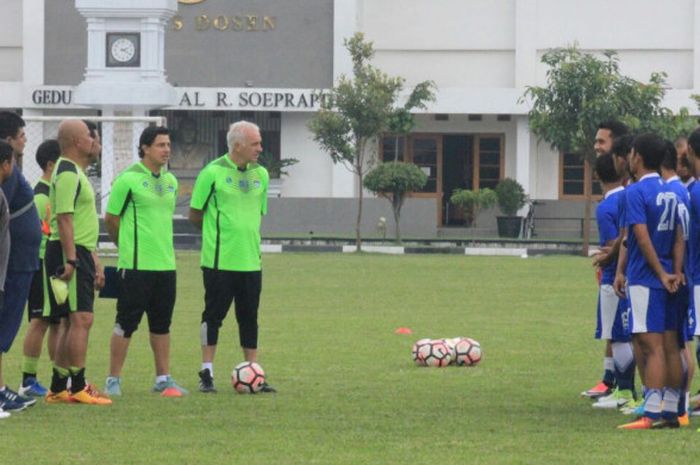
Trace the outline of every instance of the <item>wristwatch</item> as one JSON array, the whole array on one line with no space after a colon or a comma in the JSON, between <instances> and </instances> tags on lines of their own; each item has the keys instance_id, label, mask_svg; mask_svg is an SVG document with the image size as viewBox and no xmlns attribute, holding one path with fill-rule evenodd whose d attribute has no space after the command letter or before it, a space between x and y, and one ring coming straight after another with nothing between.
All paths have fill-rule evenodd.
<instances>
[{"instance_id":1,"label":"wristwatch","mask_svg":"<svg viewBox=\"0 0 700 465\"><path fill-rule=\"evenodd\" d=\"M75 269L79 268L79 263L77 260L69 259L65 261L67 262L65 263L69 264Z\"/></svg>"}]
</instances>

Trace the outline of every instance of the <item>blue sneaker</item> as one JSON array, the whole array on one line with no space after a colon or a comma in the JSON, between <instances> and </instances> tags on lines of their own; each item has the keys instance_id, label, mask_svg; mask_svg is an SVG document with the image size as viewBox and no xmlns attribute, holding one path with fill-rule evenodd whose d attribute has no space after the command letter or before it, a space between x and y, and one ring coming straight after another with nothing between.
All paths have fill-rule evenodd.
<instances>
[{"instance_id":1,"label":"blue sneaker","mask_svg":"<svg viewBox=\"0 0 700 465\"><path fill-rule=\"evenodd\" d=\"M8 401L12 403L24 405L22 406L26 407L33 406L36 402L35 398L28 397L24 397L20 395L6 386L4 390L0 391L0 402L4 401ZM5 410L13 410L9 408L1 407Z\"/></svg>"},{"instance_id":2,"label":"blue sneaker","mask_svg":"<svg viewBox=\"0 0 700 465\"><path fill-rule=\"evenodd\" d=\"M167 380L159 382L154 385L152 389L153 392L160 393L164 397L181 397L185 395L189 394L189 391L176 383L171 376L167 376Z\"/></svg>"},{"instance_id":3,"label":"blue sneaker","mask_svg":"<svg viewBox=\"0 0 700 465\"><path fill-rule=\"evenodd\" d=\"M115 377L109 376L106 380L104 392L109 396L122 396L121 385L121 377Z\"/></svg>"},{"instance_id":4,"label":"blue sneaker","mask_svg":"<svg viewBox=\"0 0 700 465\"><path fill-rule=\"evenodd\" d=\"M27 408L27 406L21 403L14 402L9 400L2 399L0 402L0 412L7 413L14 412L18 412L23 410Z\"/></svg>"},{"instance_id":5,"label":"blue sneaker","mask_svg":"<svg viewBox=\"0 0 700 465\"><path fill-rule=\"evenodd\" d=\"M19 386L18 390L18 394L24 397L45 397L48 392L48 389L41 385L38 380L34 377L29 377Z\"/></svg>"}]
</instances>

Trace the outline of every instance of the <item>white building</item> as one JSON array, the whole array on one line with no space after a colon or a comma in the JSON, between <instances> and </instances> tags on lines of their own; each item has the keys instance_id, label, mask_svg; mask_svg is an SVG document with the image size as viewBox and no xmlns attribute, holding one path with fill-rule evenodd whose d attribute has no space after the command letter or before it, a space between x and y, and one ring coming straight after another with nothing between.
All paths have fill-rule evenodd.
<instances>
[{"instance_id":1,"label":"white building","mask_svg":"<svg viewBox=\"0 0 700 465\"><path fill-rule=\"evenodd\" d=\"M537 142L528 130L527 105L517 102L528 85L544 85L546 70L539 60L546 49L577 43L585 51L618 50L624 74L646 81L654 70L668 73L667 106L676 110L683 105L698 113L690 94L700 93L700 20L700 0L618 0L614 2L599 0L306 0L180 0L166 26L164 67L168 82L175 87L173 102L163 110L135 105L124 94L123 105L106 104L92 109L76 104L76 89L85 78L88 53L86 19L76 10L76 0L0 0L0 108L21 109L24 115L89 114L164 114L174 131L175 144L186 145L197 166L182 166L183 177L193 176L204 153L210 158L226 150L221 137L228 123L241 117L255 120L263 130L264 145L276 157L299 159L282 186L280 201L287 206L278 216L280 231L329 231L351 218L358 189L351 174L335 164L312 141L306 125L318 104L313 98L315 89L328 88L339 75L352 72L342 39L362 30L377 49L374 64L389 74L406 77L408 86L424 80L434 80L439 89L436 101L418 117L416 131L400 143L404 157L430 171L428 188L407 206L414 211L405 230L423 235L460 219L445 204L453 188L491 186L504 177L516 178L533 198L554 201L580 200L583 195L583 166L569 165L562 155ZM370 201L367 228L371 230L382 207L378 199L375 211ZM393 150L393 137L379 142L378 152ZM141 0L138 4L171 2L175 0ZM147 61L149 50L141 50L141 60ZM186 141L189 127L197 138Z\"/></svg>"}]
</instances>

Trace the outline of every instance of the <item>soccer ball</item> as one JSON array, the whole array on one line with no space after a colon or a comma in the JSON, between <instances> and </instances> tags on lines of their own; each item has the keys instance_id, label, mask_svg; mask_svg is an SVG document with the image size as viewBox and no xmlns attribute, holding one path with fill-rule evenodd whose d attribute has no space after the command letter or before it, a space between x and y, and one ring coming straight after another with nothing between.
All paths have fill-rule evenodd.
<instances>
[{"instance_id":1,"label":"soccer ball","mask_svg":"<svg viewBox=\"0 0 700 465\"><path fill-rule=\"evenodd\" d=\"M456 354L455 347L456 343L462 338L445 338L440 340L445 344L448 349L450 355L451 363L453 363L456 359Z\"/></svg>"},{"instance_id":2,"label":"soccer ball","mask_svg":"<svg viewBox=\"0 0 700 465\"><path fill-rule=\"evenodd\" d=\"M456 364L460 366L474 366L480 362L482 355L481 346L476 340L469 338L462 338L455 344L456 360Z\"/></svg>"},{"instance_id":3,"label":"soccer ball","mask_svg":"<svg viewBox=\"0 0 700 465\"><path fill-rule=\"evenodd\" d=\"M422 354L427 350L423 347L429 347L431 340L426 338L418 340L413 346L412 349L412 358L415 363L419 366L426 366L426 364Z\"/></svg>"},{"instance_id":4,"label":"soccer ball","mask_svg":"<svg viewBox=\"0 0 700 465\"><path fill-rule=\"evenodd\" d=\"M419 347L419 357L421 357L426 366L435 367L443 367L449 365L452 359L451 358L449 349L443 340L433 340Z\"/></svg>"},{"instance_id":5,"label":"soccer ball","mask_svg":"<svg viewBox=\"0 0 700 465\"><path fill-rule=\"evenodd\" d=\"M265 375L264 371L260 365L254 362L242 362L234 367L232 374L232 385L235 390L240 393L255 393L260 391L265 381Z\"/></svg>"}]
</instances>

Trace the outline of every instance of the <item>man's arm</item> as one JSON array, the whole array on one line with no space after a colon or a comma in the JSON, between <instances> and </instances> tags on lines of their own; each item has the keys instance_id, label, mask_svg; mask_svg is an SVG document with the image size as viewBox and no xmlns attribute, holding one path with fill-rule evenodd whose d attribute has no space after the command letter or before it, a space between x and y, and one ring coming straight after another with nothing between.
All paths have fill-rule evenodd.
<instances>
[{"instance_id":1,"label":"man's arm","mask_svg":"<svg viewBox=\"0 0 700 465\"><path fill-rule=\"evenodd\" d=\"M626 278L625 274L627 263L627 249L625 242L627 234L627 228L622 228L620 233L619 250L615 279L613 285L615 293L620 297L625 297L625 288Z\"/></svg>"},{"instance_id":2,"label":"man's arm","mask_svg":"<svg viewBox=\"0 0 700 465\"><path fill-rule=\"evenodd\" d=\"M676 227L676 235L672 253L673 259L673 272L680 277L681 283L685 283L686 278L683 274L683 268L685 252L685 238L681 227Z\"/></svg>"},{"instance_id":3,"label":"man's arm","mask_svg":"<svg viewBox=\"0 0 700 465\"><path fill-rule=\"evenodd\" d=\"M69 260L76 261L76 250L74 240L73 215L72 213L64 213L62 214L57 214L57 224L60 241L62 246L63 254L66 264L64 268L64 272L59 278L65 281L70 281L75 270L74 266L66 262Z\"/></svg>"},{"instance_id":4,"label":"man's arm","mask_svg":"<svg viewBox=\"0 0 700 465\"><path fill-rule=\"evenodd\" d=\"M119 238L120 216L114 215L106 212L105 217L105 226L108 234L114 244L118 246Z\"/></svg>"},{"instance_id":5,"label":"man's arm","mask_svg":"<svg viewBox=\"0 0 700 465\"><path fill-rule=\"evenodd\" d=\"M650 238L646 224L634 224L632 229L640 249L647 263L661 281L664 287L670 292L675 292L677 289L679 276L668 274L663 268L659 260Z\"/></svg>"},{"instance_id":6,"label":"man's arm","mask_svg":"<svg viewBox=\"0 0 700 465\"><path fill-rule=\"evenodd\" d=\"M191 207L189 211L189 221L200 231L202 230L203 216L203 210L199 210Z\"/></svg>"},{"instance_id":7,"label":"man's arm","mask_svg":"<svg viewBox=\"0 0 700 465\"><path fill-rule=\"evenodd\" d=\"M104 270L99 259L97 252L93 250L92 256L95 266L95 272L94 289L99 290L103 288L105 284L105 279Z\"/></svg>"}]
</instances>

